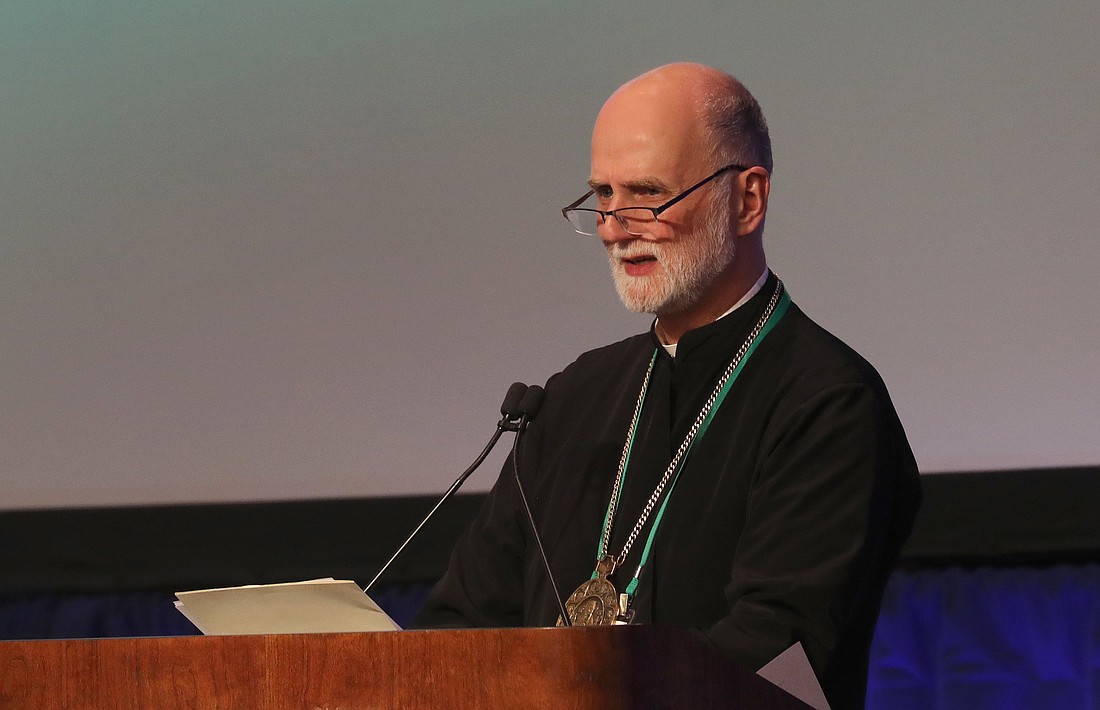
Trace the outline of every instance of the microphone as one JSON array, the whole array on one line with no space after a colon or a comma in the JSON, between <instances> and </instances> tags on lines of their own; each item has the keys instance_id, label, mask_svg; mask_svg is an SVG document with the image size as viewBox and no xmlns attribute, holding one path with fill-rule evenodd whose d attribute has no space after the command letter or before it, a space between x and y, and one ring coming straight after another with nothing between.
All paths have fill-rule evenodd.
<instances>
[{"instance_id":1,"label":"microphone","mask_svg":"<svg viewBox=\"0 0 1100 710\"><path fill-rule=\"evenodd\" d=\"M529 423L538 414L546 394L541 386L534 385L527 388L517 408L519 415L511 456L513 472L519 494L549 582L558 606L563 626L572 626L571 618L566 610L556 582L530 507L519 475L518 462L521 439Z\"/></svg>"},{"instance_id":2,"label":"microphone","mask_svg":"<svg viewBox=\"0 0 1100 710\"><path fill-rule=\"evenodd\" d=\"M537 415L540 410L545 397L545 390L537 384L526 388L519 403L515 409L519 417L517 432L522 433L526 428L528 423Z\"/></svg>"},{"instance_id":3,"label":"microphone","mask_svg":"<svg viewBox=\"0 0 1100 710\"><path fill-rule=\"evenodd\" d=\"M530 389L527 385L516 381L510 387L506 394L500 410L502 418L498 425L501 430L517 431L522 415L520 410L523 405L525 396Z\"/></svg>"},{"instance_id":4,"label":"microphone","mask_svg":"<svg viewBox=\"0 0 1100 710\"><path fill-rule=\"evenodd\" d=\"M525 384L517 382L510 386L501 407L502 418L498 423L491 439L476 459L452 484L435 505L368 584L364 588L365 595L419 533L424 526L482 463L505 431L520 431L521 421L524 427L533 414L525 414L521 409L527 401L526 396L529 389ZM541 404L541 395L533 406L536 413Z\"/></svg>"}]
</instances>

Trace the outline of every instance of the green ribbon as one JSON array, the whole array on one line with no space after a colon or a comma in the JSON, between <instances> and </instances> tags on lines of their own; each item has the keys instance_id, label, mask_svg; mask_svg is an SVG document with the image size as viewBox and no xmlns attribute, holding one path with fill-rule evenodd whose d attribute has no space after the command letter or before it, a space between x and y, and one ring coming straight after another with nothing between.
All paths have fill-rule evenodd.
<instances>
[{"instance_id":1,"label":"green ribbon","mask_svg":"<svg viewBox=\"0 0 1100 710\"><path fill-rule=\"evenodd\" d=\"M694 446L705 434L725 398L757 347L785 314L791 302L788 292L785 288L779 301L757 336L750 344L745 354L719 392L712 407L704 419L679 463L650 530L639 564L625 592L632 598L639 584L639 578L648 561L654 539L673 491ZM623 473L623 481L619 493L620 498L625 484L625 477L631 451L633 447L633 431L628 448L627 461ZM597 549L597 562L604 557L602 534ZM610 500L602 529L606 529L612 508ZM657 355L656 350L649 367L655 363ZM646 393L642 392L643 408ZM597 578L595 571L591 579ZM639 411L639 422L642 415Z\"/></svg>"}]
</instances>

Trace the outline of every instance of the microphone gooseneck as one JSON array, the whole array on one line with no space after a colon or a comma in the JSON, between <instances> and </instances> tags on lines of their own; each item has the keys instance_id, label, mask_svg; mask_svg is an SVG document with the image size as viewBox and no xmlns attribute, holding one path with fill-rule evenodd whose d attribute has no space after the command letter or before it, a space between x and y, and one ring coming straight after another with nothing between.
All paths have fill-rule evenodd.
<instances>
[{"instance_id":1,"label":"microphone gooseneck","mask_svg":"<svg viewBox=\"0 0 1100 710\"><path fill-rule=\"evenodd\" d=\"M526 385L517 382L511 385L501 406L502 416L490 440L476 459L452 484L439 500L374 577L364 588L364 593L368 592L419 533L424 526L482 463L505 431L518 431L525 416L520 412L520 408L529 389ZM541 396L535 407L541 406Z\"/></svg>"},{"instance_id":2,"label":"microphone gooseneck","mask_svg":"<svg viewBox=\"0 0 1100 710\"><path fill-rule=\"evenodd\" d=\"M528 424L538 413L541 408L545 395L543 388L535 385L527 389L518 407L520 416L511 454L512 468L516 484L525 513L550 585L559 609L560 617L564 626L572 626L571 619L566 610L555 579L523 487L519 474L518 462L521 440Z\"/></svg>"}]
</instances>

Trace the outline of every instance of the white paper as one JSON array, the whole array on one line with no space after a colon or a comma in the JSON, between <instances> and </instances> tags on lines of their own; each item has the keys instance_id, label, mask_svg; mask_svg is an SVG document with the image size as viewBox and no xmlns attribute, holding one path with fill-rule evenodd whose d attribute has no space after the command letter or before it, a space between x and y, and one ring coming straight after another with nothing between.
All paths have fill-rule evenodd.
<instances>
[{"instance_id":1,"label":"white paper","mask_svg":"<svg viewBox=\"0 0 1100 710\"><path fill-rule=\"evenodd\" d=\"M831 710L828 703L800 642L793 645L762 668L756 673L816 710Z\"/></svg>"},{"instance_id":2,"label":"white paper","mask_svg":"<svg viewBox=\"0 0 1100 710\"><path fill-rule=\"evenodd\" d=\"M178 592L175 607L206 635L272 634L387 631L401 629L355 582L327 578L299 582Z\"/></svg>"}]
</instances>

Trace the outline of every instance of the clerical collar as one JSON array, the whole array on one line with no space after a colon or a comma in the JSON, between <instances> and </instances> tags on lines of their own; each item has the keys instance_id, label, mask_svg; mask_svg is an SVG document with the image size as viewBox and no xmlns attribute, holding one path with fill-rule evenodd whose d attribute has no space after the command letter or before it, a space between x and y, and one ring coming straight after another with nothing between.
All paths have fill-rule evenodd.
<instances>
[{"instance_id":1,"label":"clerical collar","mask_svg":"<svg viewBox=\"0 0 1100 710\"><path fill-rule=\"evenodd\" d=\"M746 303L762 289L767 279L769 272L766 266L764 271L755 283L732 307L715 319L715 321L722 319L742 306ZM670 357L675 358L676 354L677 344L673 344L667 345L663 343L661 344ZM654 330L659 322L658 318L654 323Z\"/></svg>"}]
</instances>

